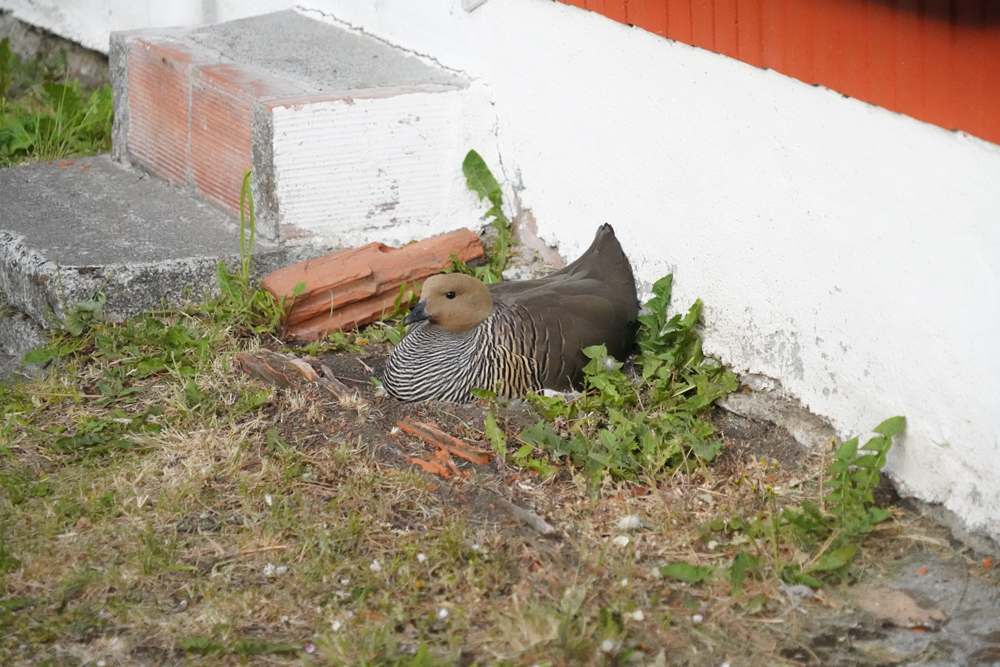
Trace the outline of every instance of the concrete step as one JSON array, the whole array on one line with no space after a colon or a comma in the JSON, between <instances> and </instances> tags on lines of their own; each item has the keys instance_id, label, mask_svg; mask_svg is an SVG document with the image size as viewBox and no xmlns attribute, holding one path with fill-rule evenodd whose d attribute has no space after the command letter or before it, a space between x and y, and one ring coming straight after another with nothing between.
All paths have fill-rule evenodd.
<instances>
[{"instance_id":1,"label":"concrete step","mask_svg":"<svg viewBox=\"0 0 1000 667\"><path fill-rule=\"evenodd\" d=\"M466 188L460 165L469 148L477 148L491 165L496 163L495 120L485 88L460 74L438 67L371 37L291 10L189 30L153 30L113 34L110 55L115 101L114 154L173 184L188 187L225 210L237 212L244 170L251 169L261 235L279 242L309 239L330 245L353 245L375 241L396 244L477 223L480 206Z\"/></svg>"},{"instance_id":2,"label":"concrete step","mask_svg":"<svg viewBox=\"0 0 1000 667\"><path fill-rule=\"evenodd\" d=\"M40 342L44 330L55 327L77 303L90 299L99 288L106 294L105 315L115 321L157 307L164 300L176 302L217 290L216 267L220 258L235 268L239 258L239 230L235 218L157 179L113 161L108 155L0 169L0 351L17 359ZM254 272L258 277L300 259L302 252L283 248L273 242L259 241L254 247ZM0 356L0 371L6 361Z\"/></svg>"}]
</instances>

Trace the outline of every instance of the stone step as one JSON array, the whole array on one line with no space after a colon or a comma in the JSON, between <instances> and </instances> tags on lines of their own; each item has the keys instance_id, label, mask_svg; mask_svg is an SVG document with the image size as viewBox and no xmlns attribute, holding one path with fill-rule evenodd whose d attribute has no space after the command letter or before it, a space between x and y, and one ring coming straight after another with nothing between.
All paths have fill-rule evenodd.
<instances>
[{"instance_id":1,"label":"stone step","mask_svg":"<svg viewBox=\"0 0 1000 667\"><path fill-rule=\"evenodd\" d=\"M116 321L159 306L165 300L172 302L199 298L206 292L217 292L216 267L220 258L233 268L238 265L240 249L238 223L232 216L143 172L119 164L106 155L0 169L0 351L17 359L40 342L43 332L58 325L76 304L90 299L99 289L106 295L105 316ZM274 242L257 241L254 248L254 274L259 277L302 258L302 250L284 249Z\"/></svg>"},{"instance_id":2,"label":"stone step","mask_svg":"<svg viewBox=\"0 0 1000 667\"><path fill-rule=\"evenodd\" d=\"M458 73L425 63L422 59L363 34L289 10L195 29L151 30L113 34L110 55L115 101L114 154L173 184L187 187L226 211L237 212L244 170L252 170L260 234L275 241L312 239L330 245L353 245L375 241L396 244L475 224L481 212L477 200L466 189L460 166L467 150L477 148L492 165L496 149L495 120L485 88Z\"/></svg>"}]
</instances>

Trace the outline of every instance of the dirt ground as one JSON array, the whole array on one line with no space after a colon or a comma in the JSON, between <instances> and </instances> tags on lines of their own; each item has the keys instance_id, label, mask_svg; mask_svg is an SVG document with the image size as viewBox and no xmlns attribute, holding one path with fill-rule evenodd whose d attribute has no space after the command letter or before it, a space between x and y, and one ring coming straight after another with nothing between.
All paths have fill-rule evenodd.
<instances>
[{"instance_id":1,"label":"dirt ground","mask_svg":"<svg viewBox=\"0 0 1000 667\"><path fill-rule=\"evenodd\" d=\"M871 667L890 665L1000 665L1000 594L994 573L983 569L990 562L953 539L945 529L909 510L885 479L876 492L878 506L894 509L894 517L868 541L854 583L868 582L880 591L906 590L921 608L946 610L946 622L911 628L872 614L856 605L850 585L821 590L803 601L785 597L773 590L763 592L767 601L757 622L726 616L720 608L712 613L721 631L747 635L745 662L733 655L733 645L699 656L696 642L679 642L694 653L684 660L668 659L669 664L784 664ZM726 445L710 469L690 476L679 475L632 484L607 482L597 501L606 539L615 534L614 519L629 511L652 517L687 516L696 522L706 509L718 509L710 494L757 462L766 462L773 484L794 486L801 480L817 480L828 463L828 452L806 451L784 428L768 422L750 420L717 407L710 418ZM462 468L476 468L472 480L434 480L438 503L452 511L466 514L467 520L498 531L507 539L527 542L566 565L581 538L575 510L596 501L580 496L581 486L566 469L548 483L527 472L512 470L494 458L488 467L461 463ZM338 428L363 443L369 455L385 466L410 468L407 457L427 457L429 446L393 427L404 418L428 423L488 451L482 428L487 411L485 405L407 404L379 395L368 378L380 376L389 349L376 344L360 355L344 352L323 355L320 360L373 407L360 422L343 416ZM682 544L669 544L669 535L634 535L635 564L654 565L681 554L696 562L705 546L687 542L691 531L680 532ZM688 617L693 609L711 608L710 596L682 587L663 591L658 604ZM499 496L544 518L561 532L554 538L543 538L496 503ZM516 400L495 415L509 436L538 419ZM309 424L286 422L283 429L301 439ZM666 664L653 647L643 645L648 664ZM402 529L415 528L399 518ZM317 447L326 438L316 433ZM711 647L708 631L702 639Z\"/></svg>"}]
</instances>

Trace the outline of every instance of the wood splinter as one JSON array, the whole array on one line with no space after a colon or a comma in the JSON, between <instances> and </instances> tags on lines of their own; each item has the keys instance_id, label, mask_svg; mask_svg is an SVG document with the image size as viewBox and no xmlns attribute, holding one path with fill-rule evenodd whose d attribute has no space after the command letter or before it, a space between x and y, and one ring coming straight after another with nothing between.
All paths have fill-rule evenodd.
<instances>
[{"instance_id":1,"label":"wood splinter","mask_svg":"<svg viewBox=\"0 0 1000 667\"><path fill-rule=\"evenodd\" d=\"M472 447L461 440L427 424L413 421L408 416L401 420L396 422L397 426L405 432L420 437L428 444L437 447L476 465L487 465L490 460L489 453Z\"/></svg>"},{"instance_id":2,"label":"wood splinter","mask_svg":"<svg viewBox=\"0 0 1000 667\"><path fill-rule=\"evenodd\" d=\"M313 357L302 359L290 354L285 355L261 348L254 353L240 352L236 357L237 364L247 374L274 385L286 388L297 387L304 381L322 388L339 400L350 397L355 393L334 377L331 370ZM318 366L319 372L313 367Z\"/></svg>"}]
</instances>

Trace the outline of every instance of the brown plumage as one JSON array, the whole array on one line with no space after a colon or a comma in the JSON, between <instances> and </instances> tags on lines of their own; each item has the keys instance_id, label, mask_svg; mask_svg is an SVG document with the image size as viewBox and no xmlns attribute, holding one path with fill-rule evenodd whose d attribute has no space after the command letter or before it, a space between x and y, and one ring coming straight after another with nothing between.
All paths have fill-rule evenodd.
<instances>
[{"instance_id":1,"label":"brown plumage","mask_svg":"<svg viewBox=\"0 0 1000 667\"><path fill-rule=\"evenodd\" d=\"M624 361L633 346L638 304L632 269L609 224L601 226L591 247L572 264L539 280L484 285L470 276L458 274L437 275L428 279L422 288L422 298L403 322L413 325L388 358L383 384L390 394L404 401L421 400L472 401L471 389L481 387L511 397L543 389L567 391L580 386L587 359L581 350L592 345L605 344L609 354Z\"/></svg>"}]
</instances>

